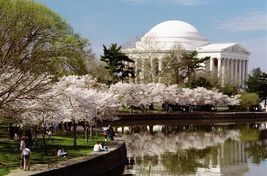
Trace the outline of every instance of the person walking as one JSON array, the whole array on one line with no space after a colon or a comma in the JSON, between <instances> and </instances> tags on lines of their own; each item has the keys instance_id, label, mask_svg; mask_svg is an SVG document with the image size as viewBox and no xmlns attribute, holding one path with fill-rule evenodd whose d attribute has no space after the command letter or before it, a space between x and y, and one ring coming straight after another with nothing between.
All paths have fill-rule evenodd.
<instances>
[{"instance_id":1,"label":"person walking","mask_svg":"<svg viewBox=\"0 0 267 176\"><path fill-rule=\"evenodd\" d=\"M111 141L114 141L115 132L113 128L109 125L108 128L107 133Z\"/></svg>"},{"instance_id":2,"label":"person walking","mask_svg":"<svg viewBox=\"0 0 267 176\"><path fill-rule=\"evenodd\" d=\"M21 155L21 157L23 161L23 168L25 172L27 168L29 171L30 169L30 164L31 154L31 150L27 147L25 147L22 152Z\"/></svg>"},{"instance_id":3,"label":"person walking","mask_svg":"<svg viewBox=\"0 0 267 176\"><path fill-rule=\"evenodd\" d=\"M20 146L19 147L21 152L25 149L26 145L25 146L25 141L24 136L22 139L21 137ZM20 168L23 168L24 162L24 160L22 156L20 159Z\"/></svg>"},{"instance_id":4,"label":"person walking","mask_svg":"<svg viewBox=\"0 0 267 176\"><path fill-rule=\"evenodd\" d=\"M50 143L52 140L52 131L51 130L47 130L49 131L47 132L49 141Z\"/></svg>"},{"instance_id":5,"label":"person walking","mask_svg":"<svg viewBox=\"0 0 267 176\"><path fill-rule=\"evenodd\" d=\"M22 152L25 148L26 147L25 143L25 139L23 137L20 142L20 151Z\"/></svg>"}]
</instances>

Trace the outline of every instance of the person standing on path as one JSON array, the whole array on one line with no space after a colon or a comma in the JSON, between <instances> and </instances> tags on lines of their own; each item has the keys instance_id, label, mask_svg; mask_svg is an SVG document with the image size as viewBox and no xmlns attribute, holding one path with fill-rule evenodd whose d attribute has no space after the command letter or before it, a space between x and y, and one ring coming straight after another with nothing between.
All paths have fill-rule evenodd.
<instances>
[{"instance_id":1,"label":"person standing on path","mask_svg":"<svg viewBox=\"0 0 267 176\"><path fill-rule=\"evenodd\" d=\"M20 142L20 151L22 152L25 148L26 147L25 143L25 139L23 137Z\"/></svg>"},{"instance_id":2,"label":"person standing on path","mask_svg":"<svg viewBox=\"0 0 267 176\"><path fill-rule=\"evenodd\" d=\"M115 132L113 128L109 125L108 128L107 133L111 141L114 141Z\"/></svg>"},{"instance_id":3,"label":"person standing on path","mask_svg":"<svg viewBox=\"0 0 267 176\"><path fill-rule=\"evenodd\" d=\"M30 164L31 154L31 150L30 149L26 147L27 148L24 148L21 154L21 157L23 161L23 168L25 172L27 168L29 171L30 169Z\"/></svg>"},{"instance_id":4,"label":"person standing on path","mask_svg":"<svg viewBox=\"0 0 267 176\"><path fill-rule=\"evenodd\" d=\"M20 142L20 146L19 147L21 152L22 154L22 152L25 148L26 147L25 143L25 139L23 137ZM24 160L22 156L20 159L20 168L23 168L24 162Z\"/></svg>"}]
</instances>

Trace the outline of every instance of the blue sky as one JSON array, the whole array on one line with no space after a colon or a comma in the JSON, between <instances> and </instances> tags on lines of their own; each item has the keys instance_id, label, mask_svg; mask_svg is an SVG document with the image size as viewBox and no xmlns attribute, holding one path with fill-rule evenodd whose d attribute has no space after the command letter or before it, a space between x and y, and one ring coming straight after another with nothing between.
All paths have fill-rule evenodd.
<instances>
[{"instance_id":1,"label":"blue sky","mask_svg":"<svg viewBox=\"0 0 267 176\"><path fill-rule=\"evenodd\" d=\"M89 39L92 45L93 51L98 57L102 52L103 44L108 45L111 43L117 43L121 45L127 45L133 42L151 29L155 25L167 20L181 20L189 23L196 27L210 42L235 42L239 43L251 52L249 66L249 70L256 67L260 67L263 71L267 72L267 0L38 0L49 7L64 18L73 27L75 32L79 33L83 37Z\"/></svg>"}]
</instances>

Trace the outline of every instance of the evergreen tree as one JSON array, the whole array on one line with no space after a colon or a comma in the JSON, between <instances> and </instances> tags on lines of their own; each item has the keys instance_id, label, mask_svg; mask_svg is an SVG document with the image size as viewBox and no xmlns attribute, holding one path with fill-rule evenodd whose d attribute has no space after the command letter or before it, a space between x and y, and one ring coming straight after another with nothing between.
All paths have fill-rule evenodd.
<instances>
[{"instance_id":1,"label":"evergreen tree","mask_svg":"<svg viewBox=\"0 0 267 176\"><path fill-rule=\"evenodd\" d=\"M186 70L186 79L187 77L189 81L190 80L194 78L197 71L201 70L203 66L201 64L210 59L210 57L200 58L197 57L197 51L192 51L194 52L186 53L188 52L183 53L183 54L181 58L181 68L185 70Z\"/></svg>"},{"instance_id":2,"label":"evergreen tree","mask_svg":"<svg viewBox=\"0 0 267 176\"><path fill-rule=\"evenodd\" d=\"M109 72L112 78L111 83L115 83L119 81L123 81L122 82L129 77L131 77L133 78L135 73L134 71L134 67L130 67L129 64L134 62L135 61L131 59L125 54L121 51L121 46L117 46L117 44L110 44L112 45L108 48L104 45L103 44L104 51L103 55L102 55L100 60L106 63L107 64L105 67Z\"/></svg>"},{"instance_id":3,"label":"evergreen tree","mask_svg":"<svg viewBox=\"0 0 267 176\"><path fill-rule=\"evenodd\" d=\"M219 86L218 90L219 88L219 91L226 95L230 96L238 94L238 90L236 86L232 85L231 85L227 84L229 85Z\"/></svg>"},{"instance_id":4,"label":"evergreen tree","mask_svg":"<svg viewBox=\"0 0 267 176\"><path fill-rule=\"evenodd\" d=\"M212 85L206 78L202 77L198 77L194 79L193 79L190 81L186 83L186 86L193 89L193 88L202 87L209 89L213 88L212 87Z\"/></svg>"},{"instance_id":5,"label":"evergreen tree","mask_svg":"<svg viewBox=\"0 0 267 176\"><path fill-rule=\"evenodd\" d=\"M186 80L189 81L193 80L195 78L195 74L203 68L202 64L210 58L208 57L202 58L198 58L197 56L197 52L195 51L191 52L187 52L179 48L174 50L164 59L165 64L164 62L165 67L163 72L160 77L166 78L168 84L183 84Z\"/></svg>"},{"instance_id":6,"label":"evergreen tree","mask_svg":"<svg viewBox=\"0 0 267 176\"><path fill-rule=\"evenodd\" d=\"M261 100L262 100L266 99L267 95L267 73L263 72L262 72L260 68L257 68L253 69L251 74L249 74L248 79L246 82L246 87L247 85L246 91L249 92L254 92L258 94Z\"/></svg>"}]
</instances>

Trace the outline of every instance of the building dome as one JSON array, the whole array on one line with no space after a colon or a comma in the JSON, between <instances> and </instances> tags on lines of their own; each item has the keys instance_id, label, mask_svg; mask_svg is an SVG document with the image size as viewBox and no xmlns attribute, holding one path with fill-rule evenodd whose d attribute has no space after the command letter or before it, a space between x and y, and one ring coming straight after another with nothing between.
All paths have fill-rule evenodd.
<instances>
[{"instance_id":1,"label":"building dome","mask_svg":"<svg viewBox=\"0 0 267 176\"><path fill-rule=\"evenodd\" d=\"M185 49L186 50L194 50L198 47L206 45L209 43L207 39L203 37L200 33L195 27L188 23L182 21L174 20L169 20L171 21L166 21L159 24L155 26L148 32L142 37L140 41L136 43L136 48L140 48L145 45L144 44L145 42L149 42L161 50L169 50L174 48L175 47L179 46Z\"/></svg>"}]
</instances>

